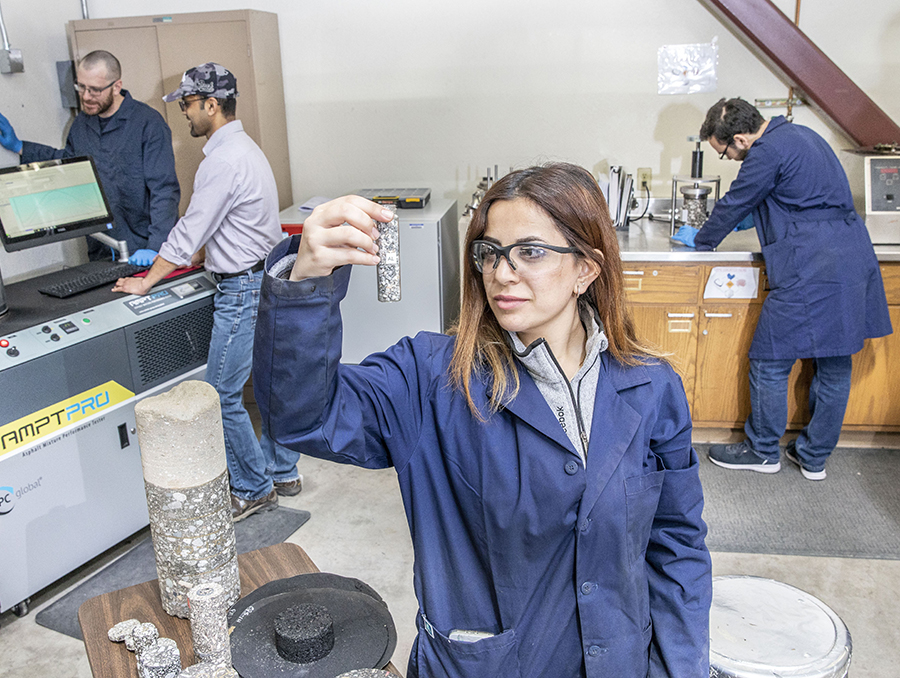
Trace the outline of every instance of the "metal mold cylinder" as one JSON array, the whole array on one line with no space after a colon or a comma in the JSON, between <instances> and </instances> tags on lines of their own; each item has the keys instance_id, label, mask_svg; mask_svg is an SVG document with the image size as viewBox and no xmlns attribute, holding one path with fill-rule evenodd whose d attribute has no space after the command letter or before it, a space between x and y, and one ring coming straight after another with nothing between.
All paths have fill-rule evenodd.
<instances>
[{"instance_id":1,"label":"metal mold cylinder","mask_svg":"<svg viewBox=\"0 0 900 678\"><path fill-rule=\"evenodd\" d=\"M198 584L217 583L224 589L225 609L239 598L240 589L219 398L215 389L204 381L184 381L165 393L141 401L134 407L141 453L150 522L163 608L169 615L189 618L188 591Z\"/></svg>"},{"instance_id":2,"label":"metal mold cylinder","mask_svg":"<svg viewBox=\"0 0 900 678\"><path fill-rule=\"evenodd\" d=\"M693 186L683 186L679 189L683 198L683 204L682 221L689 226L700 229L708 218L709 214L707 208L708 198L711 192L711 188L707 186L699 185Z\"/></svg>"}]
</instances>

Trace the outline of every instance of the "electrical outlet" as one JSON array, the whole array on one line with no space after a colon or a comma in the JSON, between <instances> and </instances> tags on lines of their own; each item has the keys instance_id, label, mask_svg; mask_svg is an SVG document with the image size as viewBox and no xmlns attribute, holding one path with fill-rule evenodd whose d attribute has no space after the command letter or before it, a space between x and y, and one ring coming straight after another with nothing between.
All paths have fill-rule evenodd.
<instances>
[{"instance_id":1,"label":"electrical outlet","mask_svg":"<svg viewBox=\"0 0 900 678\"><path fill-rule=\"evenodd\" d=\"M652 179L652 172L651 168L638 168L636 171L636 184L637 192L649 191L651 189Z\"/></svg>"}]
</instances>

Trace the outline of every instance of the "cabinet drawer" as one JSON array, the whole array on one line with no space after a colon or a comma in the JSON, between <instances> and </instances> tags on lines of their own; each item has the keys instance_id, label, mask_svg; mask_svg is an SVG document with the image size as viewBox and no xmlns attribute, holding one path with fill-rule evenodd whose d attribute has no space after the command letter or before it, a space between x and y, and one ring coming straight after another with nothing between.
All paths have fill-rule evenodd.
<instances>
[{"instance_id":1,"label":"cabinet drawer","mask_svg":"<svg viewBox=\"0 0 900 678\"><path fill-rule=\"evenodd\" d=\"M892 263L881 263L880 266L888 305L900 305L900 264Z\"/></svg>"},{"instance_id":2,"label":"cabinet drawer","mask_svg":"<svg viewBox=\"0 0 900 678\"><path fill-rule=\"evenodd\" d=\"M650 263L623 262L623 271L628 301L636 303L670 303L687 304L698 303L701 266L687 266L661 265Z\"/></svg>"}]
</instances>

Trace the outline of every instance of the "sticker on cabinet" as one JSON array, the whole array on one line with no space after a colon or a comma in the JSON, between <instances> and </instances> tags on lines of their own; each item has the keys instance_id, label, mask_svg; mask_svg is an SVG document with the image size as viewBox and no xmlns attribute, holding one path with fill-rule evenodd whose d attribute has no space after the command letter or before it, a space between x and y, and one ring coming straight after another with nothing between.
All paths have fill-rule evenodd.
<instances>
[{"instance_id":1,"label":"sticker on cabinet","mask_svg":"<svg viewBox=\"0 0 900 678\"><path fill-rule=\"evenodd\" d=\"M757 297L759 285L759 268L744 266L742 267L713 267L706 284L703 299L753 299Z\"/></svg>"}]
</instances>

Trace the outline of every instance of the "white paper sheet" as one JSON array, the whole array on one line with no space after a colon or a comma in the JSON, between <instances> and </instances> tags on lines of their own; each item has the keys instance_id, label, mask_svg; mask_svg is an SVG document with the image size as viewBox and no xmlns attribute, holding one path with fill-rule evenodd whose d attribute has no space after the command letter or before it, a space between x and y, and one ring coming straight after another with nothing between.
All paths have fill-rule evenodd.
<instances>
[{"instance_id":1,"label":"white paper sheet","mask_svg":"<svg viewBox=\"0 0 900 678\"><path fill-rule=\"evenodd\" d=\"M759 285L759 268L746 266L740 267L713 267L705 287L703 299L712 299L731 298L736 299L753 299L757 297Z\"/></svg>"}]
</instances>

